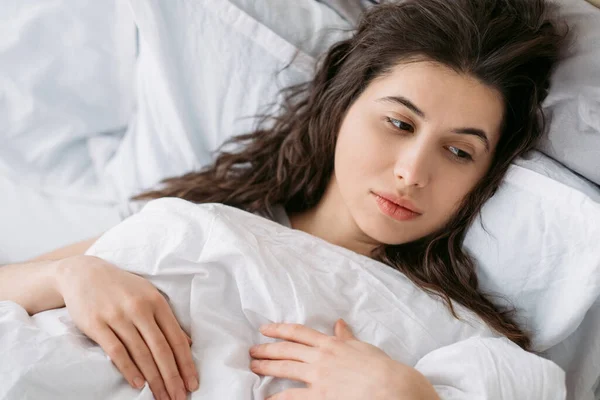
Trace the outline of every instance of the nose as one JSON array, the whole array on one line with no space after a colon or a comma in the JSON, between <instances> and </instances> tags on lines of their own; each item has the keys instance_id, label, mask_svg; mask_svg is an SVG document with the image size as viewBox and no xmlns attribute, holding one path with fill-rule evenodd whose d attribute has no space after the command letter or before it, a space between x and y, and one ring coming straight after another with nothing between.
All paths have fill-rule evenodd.
<instances>
[{"instance_id":1,"label":"nose","mask_svg":"<svg viewBox=\"0 0 600 400\"><path fill-rule=\"evenodd\" d=\"M398 154L396 162L394 166L394 174L397 179L401 181L405 187L411 187L422 188L428 185L430 181L433 168L433 164L432 150L428 148L426 143L419 143L415 140L410 143L407 142L403 143L403 149Z\"/></svg>"}]
</instances>

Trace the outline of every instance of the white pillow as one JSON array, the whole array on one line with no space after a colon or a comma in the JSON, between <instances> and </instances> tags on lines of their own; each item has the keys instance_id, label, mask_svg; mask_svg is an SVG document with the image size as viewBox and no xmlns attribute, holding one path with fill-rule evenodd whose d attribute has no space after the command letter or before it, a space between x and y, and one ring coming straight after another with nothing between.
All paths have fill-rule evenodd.
<instances>
[{"instance_id":1,"label":"white pillow","mask_svg":"<svg viewBox=\"0 0 600 400\"><path fill-rule=\"evenodd\" d=\"M549 133L540 144L539 149L588 179L600 185L600 10L585 1L577 0L555 0L561 7L561 14L566 20L574 34L575 40L569 51L566 59L561 62L552 77L552 88L544 103L544 107L551 121Z\"/></svg>"},{"instance_id":2,"label":"white pillow","mask_svg":"<svg viewBox=\"0 0 600 400\"><path fill-rule=\"evenodd\" d=\"M328 7L312 0L285 2L278 0L239 0L233 1L185 0L161 1L132 0L131 4L139 31L140 45L137 74L137 113L119 149L106 168L106 182L112 182L120 199L124 200L137 191L155 184L164 177L178 175L212 161L212 152L226 139L234 135L251 131L256 121L249 118L264 110L264 106L273 102L280 88L311 79L315 59L311 55L323 52L341 33L326 37L324 29L334 27L348 28L347 22ZM296 44L302 48L293 63L276 78L276 73L288 64L296 52Z\"/></svg>"},{"instance_id":3,"label":"white pillow","mask_svg":"<svg viewBox=\"0 0 600 400\"><path fill-rule=\"evenodd\" d=\"M471 227L465 241L466 249L476 257L483 289L509 298L534 334L534 345L537 350L543 351L557 344L573 332L585 314L600 295L600 252L597 244L600 237L600 189L586 182L544 155L538 153L528 159L519 159L512 165L499 190L483 207L480 218Z\"/></svg>"},{"instance_id":4,"label":"white pillow","mask_svg":"<svg viewBox=\"0 0 600 400\"><path fill-rule=\"evenodd\" d=\"M556 162L537 152L533 152L523 159L518 160L510 169L500 189L483 207L481 219L476 221L469 231L465 243L467 250L476 258L482 290L499 295L515 307L521 320L533 335L533 347L553 360L566 371L570 399L591 399L594 385L600 377L600 317L600 259L599 242L600 236L600 189L571 172Z\"/></svg>"},{"instance_id":5,"label":"white pillow","mask_svg":"<svg viewBox=\"0 0 600 400\"><path fill-rule=\"evenodd\" d=\"M0 173L43 190L52 192L67 191L74 194L77 187L80 192L95 185L94 162L88 148L90 137L102 141L103 149L111 153L118 144L119 135L127 124L133 107L132 79L135 65L136 46L135 27L128 5L119 0L56 0L50 1L28 0L0 0L0 120ZM89 198L90 192L81 194ZM106 147L109 141L112 149Z\"/></svg>"},{"instance_id":6,"label":"white pillow","mask_svg":"<svg viewBox=\"0 0 600 400\"><path fill-rule=\"evenodd\" d=\"M158 0L130 0L141 37L141 50L138 68L138 113L125 138L123 144L107 168L107 177L114 182L118 194L123 201L135 191L155 184L163 177L181 174L211 161L211 152L227 138L253 129L253 122L240 117L254 115L274 99L279 87L311 78L316 48L325 49L325 38L313 40L320 27L344 26L345 22L328 8L312 0L289 2L283 10L279 0L239 0L235 1L181 0L166 2ZM600 264L595 238L600 237L600 195L597 188L540 154L533 153L512 167L503 186L483 210L484 226L497 238L493 241L477 224L470 230L466 244L479 262L482 288L504 295L528 320L529 328L535 331L534 343L537 349L550 351L572 336L598 296ZM591 388L579 384L579 376L568 375L572 391L588 392ZM275 80L275 72L288 63L297 49L298 45L303 50L287 70ZM298 14L303 14L308 24L299 24ZM558 362L565 368L573 365L566 362ZM574 345L572 354L582 349ZM340 33L326 43L344 35Z\"/></svg>"}]
</instances>

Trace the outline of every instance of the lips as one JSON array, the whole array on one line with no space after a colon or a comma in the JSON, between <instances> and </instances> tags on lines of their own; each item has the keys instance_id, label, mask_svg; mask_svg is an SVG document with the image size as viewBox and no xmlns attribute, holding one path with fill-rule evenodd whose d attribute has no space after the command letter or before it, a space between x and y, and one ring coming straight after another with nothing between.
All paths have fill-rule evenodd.
<instances>
[{"instance_id":1,"label":"lips","mask_svg":"<svg viewBox=\"0 0 600 400\"><path fill-rule=\"evenodd\" d=\"M420 216L421 213L413 211L416 208L406 200L400 200L396 199L400 204L394 202L385 197L375 193L373 193L375 201L380 211L385 215L397 221L403 222L412 220ZM402 205L401 204L406 204L408 206L412 208L412 210Z\"/></svg>"},{"instance_id":2,"label":"lips","mask_svg":"<svg viewBox=\"0 0 600 400\"><path fill-rule=\"evenodd\" d=\"M387 201L407 210L419 215L423 213L409 200L404 199L395 195L387 193L380 193L372 192L377 196Z\"/></svg>"}]
</instances>

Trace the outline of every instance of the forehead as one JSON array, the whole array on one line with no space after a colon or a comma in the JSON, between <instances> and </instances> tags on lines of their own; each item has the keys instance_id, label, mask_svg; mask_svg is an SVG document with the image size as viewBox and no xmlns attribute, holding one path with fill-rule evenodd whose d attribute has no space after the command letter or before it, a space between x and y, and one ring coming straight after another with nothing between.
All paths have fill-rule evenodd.
<instances>
[{"instance_id":1,"label":"forehead","mask_svg":"<svg viewBox=\"0 0 600 400\"><path fill-rule=\"evenodd\" d=\"M441 64L428 61L417 61L398 64L386 74L375 79L367 88L364 93L368 100L375 100L389 96L401 96L407 98L424 113L424 121L437 125L442 129L446 128L450 129L469 127L481 129L491 135L490 142L494 145L498 139L504 111L504 106L502 97L499 91L481 82L475 77L457 72Z\"/></svg>"}]
</instances>

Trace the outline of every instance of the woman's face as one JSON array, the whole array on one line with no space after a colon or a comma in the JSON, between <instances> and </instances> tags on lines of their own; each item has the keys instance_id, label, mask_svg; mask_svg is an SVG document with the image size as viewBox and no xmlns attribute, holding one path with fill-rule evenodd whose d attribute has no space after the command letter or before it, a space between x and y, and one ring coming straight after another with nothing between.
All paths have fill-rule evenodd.
<instances>
[{"instance_id":1,"label":"woman's face","mask_svg":"<svg viewBox=\"0 0 600 400\"><path fill-rule=\"evenodd\" d=\"M387 244L401 244L421 238L443 227L456 211L461 202L487 172L499 137L503 114L503 103L500 93L470 76L460 74L440 64L422 61L398 65L388 74L373 81L349 109L342 124L336 144L334 176L325 197L335 197L345 205L344 212L365 236L364 240ZM411 207L415 212L406 211Z\"/></svg>"}]
</instances>

